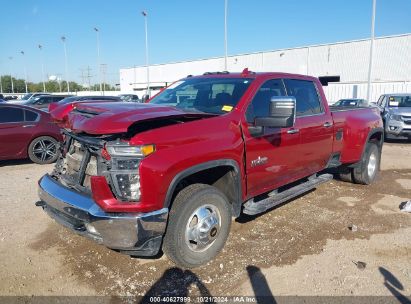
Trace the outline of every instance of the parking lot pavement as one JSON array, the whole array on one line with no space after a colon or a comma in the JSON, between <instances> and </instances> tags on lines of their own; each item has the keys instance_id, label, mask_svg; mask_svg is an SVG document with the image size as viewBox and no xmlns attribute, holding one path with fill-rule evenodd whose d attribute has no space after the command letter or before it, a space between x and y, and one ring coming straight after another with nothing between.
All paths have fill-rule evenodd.
<instances>
[{"instance_id":1,"label":"parking lot pavement","mask_svg":"<svg viewBox=\"0 0 411 304\"><path fill-rule=\"evenodd\" d=\"M399 205L411 198L411 145L398 142L384 145L381 176L375 184L368 186L354 185L334 180L303 196L255 218L243 216L233 223L228 243L221 254L207 265L191 270L178 269L165 256L158 259L137 259L122 255L71 233L52 221L41 209L34 206L37 196L37 181L43 174L52 170L52 165L40 166L26 162L8 162L0 164L0 196L2 207L0 211L0 295L211 295L215 296L228 295L390 295L411 294L411 214L400 212Z\"/></svg>"}]
</instances>

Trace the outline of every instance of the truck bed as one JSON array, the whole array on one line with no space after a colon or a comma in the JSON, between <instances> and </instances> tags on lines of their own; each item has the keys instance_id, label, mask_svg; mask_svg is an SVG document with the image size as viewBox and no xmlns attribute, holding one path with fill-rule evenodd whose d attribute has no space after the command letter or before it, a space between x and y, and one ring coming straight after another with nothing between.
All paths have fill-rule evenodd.
<instances>
[{"instance_id":1,"label":"truck bed","mask_svg":"<svg viewBox=\"0 0 411 304\"><path fill-rule=\"evenodd\" d=\"M340 161L343 163L354 163L359 161L362 153L362 149L358 149L358 147L364 147L371 129L378 125L381 119L379 110L375 107L351 107L331 106L329 107L334 123L334 131L335 137L333 147L333 153L341 153Z\"/></svg>"}]
</instances>

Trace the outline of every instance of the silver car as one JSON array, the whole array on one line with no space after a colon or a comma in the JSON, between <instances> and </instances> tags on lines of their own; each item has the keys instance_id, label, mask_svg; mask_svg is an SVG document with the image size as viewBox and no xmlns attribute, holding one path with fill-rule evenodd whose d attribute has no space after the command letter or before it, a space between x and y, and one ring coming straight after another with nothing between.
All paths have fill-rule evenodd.
<instances>
[{"instance_id":1,"label":"silver car","mask_svg":"<svg viewBox=\"0 0 411 304\"><path fill-rule=\"evenodd\" d=\"M385 137L407 137L411 140L411 93L404 94L387 94L381 95L377 103L377 104L380 109L384 124L385 132Z\"/></svg>"}]
</instances>

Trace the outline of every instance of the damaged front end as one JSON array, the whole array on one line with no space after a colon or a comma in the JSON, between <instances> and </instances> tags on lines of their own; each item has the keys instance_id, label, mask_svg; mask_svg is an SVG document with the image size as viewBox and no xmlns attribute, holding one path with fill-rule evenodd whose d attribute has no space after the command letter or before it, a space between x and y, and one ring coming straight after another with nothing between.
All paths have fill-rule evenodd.
<instances>
[{"instance_id":1,"label":"damaged front end","mask_svg":"<svg viewBox=\"0 0 411 304\"><path fill-rule=\"evenodd\" d=\"M40 201L36 204L42 207L49 215L59 223L77 233L90 238L99 243L111 248L131 255L152 256L159 252L168 216L168 209L164 209L146 212L150 207L140 201L140 188L139 165L141 161L153 148L130 146L124 141L120 140L119 135L93 136L77 135L64 130L65 140L60 157L53 172L49 175L45 175L39 182L39 193Z\"/></svg>"}]
</instances>

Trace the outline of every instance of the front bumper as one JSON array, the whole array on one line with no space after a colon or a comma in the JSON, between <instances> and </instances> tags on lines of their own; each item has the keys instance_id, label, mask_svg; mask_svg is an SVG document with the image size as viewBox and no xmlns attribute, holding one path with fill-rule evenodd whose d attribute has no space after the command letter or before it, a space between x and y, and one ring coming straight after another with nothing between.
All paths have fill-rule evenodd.
<instances>
[{"instance_id":1,"label":"front bumper","mask_svg":"<svg viewBox=\"0 0 411 304\"><path fill-rule=\"evenodd\" d=\"M49 175L44 175L39 182L39 194L40 200L36 205L41 206L47 214L59 223L77 233L93 240L108 247L122 252L127 254L139 256L155 256L160 250L163 236L165 232L168 215L168 209L164 208L160 210L148 213L106 213L96 204L92 198L62 185Z\"/></svg>"},{"instance_id":2,"label":"front bumper","mask_svg":"<svg viewBox=\"0 0 411 304\"><path fill-rule=\"evenodd\" d=\"M400 121L390 119L386 121L386 126L385 130L387 134L397 136L406 136L410 137L411 135L411 124Z\"/></svg>"}]
</instances>

